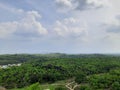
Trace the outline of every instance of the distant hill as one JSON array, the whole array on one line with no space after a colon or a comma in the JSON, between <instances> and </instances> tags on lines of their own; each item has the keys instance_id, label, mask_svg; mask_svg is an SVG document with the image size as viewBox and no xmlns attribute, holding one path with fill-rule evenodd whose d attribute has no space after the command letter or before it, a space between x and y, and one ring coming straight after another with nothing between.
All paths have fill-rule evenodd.
<instances>
[{"instance_id":1,"label":"distant hill","mask_svg":"<svg viewBox=\"0 0 120 90\"><path fill-rule=\"evenodd\" d=\"M119 58L120 55L118 54L71 54L57 53L49 53L47 54L10 54L0 55L0 65L12 64L21 63L28 61L35 60L39 60L45 58L82 58L97 57L102 57L100 56L104 57L109 56L109 57L118 56Z\"/></svg>"}]
</instances>

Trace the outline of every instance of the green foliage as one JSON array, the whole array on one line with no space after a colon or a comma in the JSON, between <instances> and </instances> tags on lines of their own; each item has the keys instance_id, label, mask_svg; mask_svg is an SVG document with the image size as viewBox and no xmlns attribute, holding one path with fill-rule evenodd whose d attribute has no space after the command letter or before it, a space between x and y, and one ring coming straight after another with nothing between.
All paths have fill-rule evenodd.
<instances>
[{"instance_id":1,"label":"green foliage","mask_svg":"<svg viewBox=\"0 0 120 90\"><path fill-rule=\"evenodd\" d=\"M30 60L35 58L34 55L20 54L21 55L15 54L13 55L0 55L0 65L14 64L18 63L22 63Z\"/></svg>"},{"instance_id":2,"label":"green foliage","mask_svg":"<svg viewBox=\"0 0 120 90\"><path fill-rule=\"evenodd\" d=\"M112 90L120 90L120 83L118 82L114 82L112 85Z\"/></svg>"},{"instance_id":3,"label":"green foliage","mask_svg":"<svg viewBox=\"0 0 120 90\"><path fill-rule=\"evenodd\" d=\"M78 90L92 90L89 86L83 85L79 87L81 88Z\"/></svg>"},{"instance_id":4,"label":"green foliage","mask_svg":"<svg viewBox=\"0 0 120 90\"><path fill-rule=\"evenodd\" d=\"M86 75L82 72L80 72L80 73L76 75L75 81L80 84L81 83L86 81Z\"/></svg>"},{"instance_id":5,"label":"green foliage","mask_svg":"<svg viewBox=\"0 0 120 90\"><path fill-rule=\"evenodd\" d=\"M89 77L89 82L92 87L96 89L99 89L110 88L112 83L113 83L112 87L115 86L113 85L117 83L115 82L119 82L117 84L117 86L120 81L120 76L108 74L99 74L97 75L93 75Z\"/></svg>"},{"instance_id":6,"label":"green foliage","mask_svg":"<svg viewBox=\"0 0 120 90\"><path fill-rule=\"evenodd\" d=\"M55 90L68 90L64 87L60 86L61 87L56 87Z\"/></svg>"},{"instance_id":7,"label":"green foliage","mask_svg":"<svg viewBox=\"0 0 120 90\"><path fill-rule=\"evenodd\" d=\"M110 73L111 75L115 75L120 76L120 69L113 69L115 70L111 70Z\"/></svg>"},{"instance_id":8,"label":"green foliage","mask_svg":"<svg viewBox=\"0 0 120 90\"><path fill-rule=\"evenodd\" d=\"M26 90L40 90L40 88L39 83L36 83L32 85L27 88Z\"/></svg>"}]
</instances>

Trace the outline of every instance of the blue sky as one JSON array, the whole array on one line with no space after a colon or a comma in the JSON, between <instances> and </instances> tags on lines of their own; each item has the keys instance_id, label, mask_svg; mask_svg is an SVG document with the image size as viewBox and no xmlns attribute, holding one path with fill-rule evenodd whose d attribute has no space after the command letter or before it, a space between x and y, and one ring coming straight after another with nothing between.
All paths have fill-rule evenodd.
<instances>
[{"instance_id":1,"label":"blue sky","mask_svg":"<svg viewBox=\"0 0 120 90\"><path fill-rule=\"evenodd\" d=\"M57 52L64 53L120 53L120 5L120 0L0 0L0 54L26 53L53 53Z\"/></svg>"}]
</instances>

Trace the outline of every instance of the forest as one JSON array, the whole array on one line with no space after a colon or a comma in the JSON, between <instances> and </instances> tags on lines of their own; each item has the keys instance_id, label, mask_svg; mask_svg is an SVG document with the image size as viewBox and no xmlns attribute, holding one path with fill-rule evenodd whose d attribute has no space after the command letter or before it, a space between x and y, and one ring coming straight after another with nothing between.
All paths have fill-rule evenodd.
<instances>
[{"instance_id":1,"label":"forest","mask_svg":"<svg viewBox=\"0 0 120 90\"><path fill-rule=\"evenodd\" d=\"M4 55L0 55L0 65L5 65L14 63L22 63L22 65L20 66L14 66L3 69L2 67L0 70L0 86L1 86L9 90L43 90L47 89L52 90L120 90L120 55L104 54L86 54L70 55L64 54L57 53L53 54L24 54ZM48 88L41 88L45 85L51 85L55 86L52 89L47 87Z\"/></svg>"}]
</instances>

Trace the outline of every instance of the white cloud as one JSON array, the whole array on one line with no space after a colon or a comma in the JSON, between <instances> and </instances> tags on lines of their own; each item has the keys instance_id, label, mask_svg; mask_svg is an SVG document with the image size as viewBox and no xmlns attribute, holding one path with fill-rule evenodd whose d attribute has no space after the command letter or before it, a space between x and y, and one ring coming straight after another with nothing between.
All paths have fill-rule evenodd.
<instances>
[{"instance_id":1,"label":"white cloud","mask_svg":"<svg viewBox=\"0 0 120 90\"><path fill-rule=\"evenodd\" d=\"M17 27L17 23L15 22L8 22L4 23L0 23L0 38L3 38L8 37L13 33L16 31Z\"/></svg>"},{"instance_id":2,"label":"white cloud","mask_svg":"<svg viewBox=\"0 0 120 90\"><path fill-rule=\"evenodd\" d=\"M56 3L60 5L58 6L68 7L72 7L72 5L71 0L56 0Z\"/></svg>"},{"instance_id":3,"label":"white cloud","mask_svg":"<svg viewBox=\"0 0 120 90\"><path fill-rule=\"evenodd\" d=\"M17 35L22 36L22 35L28 37L26 36L32 37L36 37L36 36L38 37L42 35L46 35L48 33L46 29L43 27L39 21L37 21L37 18L39 18L42 16L36 11L29 11L27 12L21 12L24 17L20 20L16 21L8 22L1 22L0 25L0 38L6 38L13 35Z\"/></svg>"},{"instance_id":4,"label":"white cloud","mask_svg":"<svg viewBox=\"0 0 120 90\"><path fill-rule=\"evenodd\" d=\"M76 38L80 38L86 35L87 35L87 25L86 27L85 23L83 23L78 20L74 18L67 18L65 19L60 21L56 21L56 23L54 29L55 32L58 36L63 37Z\"/></svg>"},{"instance_id":5,"label":"white cloud","mask_svg":"<svg viewBox=\"0 0 120 90\"><path fill-rule=\"evenodd\" d=\"M73 5L71 1L72 0L56 0L55 2L58 8L59 13L60 12L64 12L74 9Z\"/></svg>"},{"instance_id":6,"label":"white cloud","mask_svg":"<svg viewBox=\"0 0 120 90\"><path fill-rule=\"evenodd\" d=\"M104 6L102 7L106 6L110 6L109 0L87 0L88 5L89 4L93 4L94 7L99 7Z\"/></svg>"},{"instance_id":7,"label":"white cloud","mask_svg":"<svg viewBox=\"0 0 120 90\"><path fill-rule=\"evenodd\" d=\"M70 6L66 4L64 0L58 0L60 1L55 3L59 4L60 2L60 5L58 5L58 9L64 11L64 9L61 9L65 7L65 11L66 9L70 12L68 13L70 17L74 17L73 18L70 22L70 19L66 20L58 20L56 24L56 27L54 28L57 33L57 35L64 37L72 37L72 35L78 36L78 37L83 35L85 39L86 37L89 42L94 41L100 41L102 44L101 39L102 41L103 37L107 36L110 32L106 31L108 28L108 27L112 29L114 28L115 29L111 31L118 32L119 32L118 29L120 29L120 25L119 27L120 21L119 23L118 17L116 20L116 15L117 17L120 13L119 5L120 1L119 0L113 1L115 0L68 0L70 4ZM86 23L84 26L84 22L86 22L88 28L86 28ZM87 37L85 36L86 31L87 33ZM83 10L85 12L80 12ZM112 43L112 38L111 41ZM82 22L82 26L81 24Z\"/></svg>"},{"instance_id":8,"label":"white cloud","mask_svg":"<svg viewBox=\"0 0 120 90\"><path fill-rule=\"evenodd\" d=\"M115 20L113 20L115 21L107 24L106 25L106 30L107 34L106 39L112 42L119 41L120 37L120 17L119 19L120 14L119 16L116 16Z\"/></svg>"},{"instance_id":9,"label":"white cloud","mask_svg":"<svg viewBox=\"0 0 120 90\"><path fill-rule=\"evenodd\" d=\"M111 5L109 2L109 0L55 0L56 4L57 4L58 8L59 11L64 12L71 10L74 10L72 11L77 10L83 11L82 10L96 9L103 7L106 7Z\"/></svg>"},{"instance_id":10,"label":"white cloud","mask_svg":"<svg viewBox=\"0 0 120 90\"><path fill-rule=\"evenodd\" d=\"M43 26L39 20L40 20L41 16L38 12L34 11L30 11L26 12L24 10L20 9L15 9L19 7L14 8L10 6L6 5L0 4L1 12L1 16L4 17L5 21L6 22L1 22L0 25L0 38L6 38L13 37L9 39L12 40L17 37L15 36L20 36L18 37L17 38L18 41L19 37L22 42L26 39L27 40L26 37L30 38L33 37L40 37L44 35L46 35L42 38L32 38L34 45L33 47L37 48L39 52L39 46L41 46L41 51L42 49L47 50L48 48L48 51L53 50L57 50L62 51L60 50L66 51L68 52L73 50L75 52L105 52L113 52L114 50L118 52L120 51L120 41L119 43L120 37L120 21L116 16L120 15L120 0L54 0L55 2L44 2L43 0L43 5L39 5L38 2L40 2L39 0L35 1L26 1L31 2L30 7L19 6L26 10L31 9L31 8L39 11L43 13L44 17L48 17L43 20L49 30L48 32L44 26L43 28ZM63 12L67 12L65 13L60 13L55 11L57 6L57 11ZM16 44L11 46L15 47L17 42L13 42ZM32 43L30 42L27 46L32 47L28 46ZM4 21L2 18L1 19L1 21ZM54 4L56 3L56 7ZM45 8L45 10L42 9ZM21 41L20 44L22 44ZM6 15L5 17L3 16ZM8 17L6 16L9 15Z\"/></svg>"}]
</instances>

